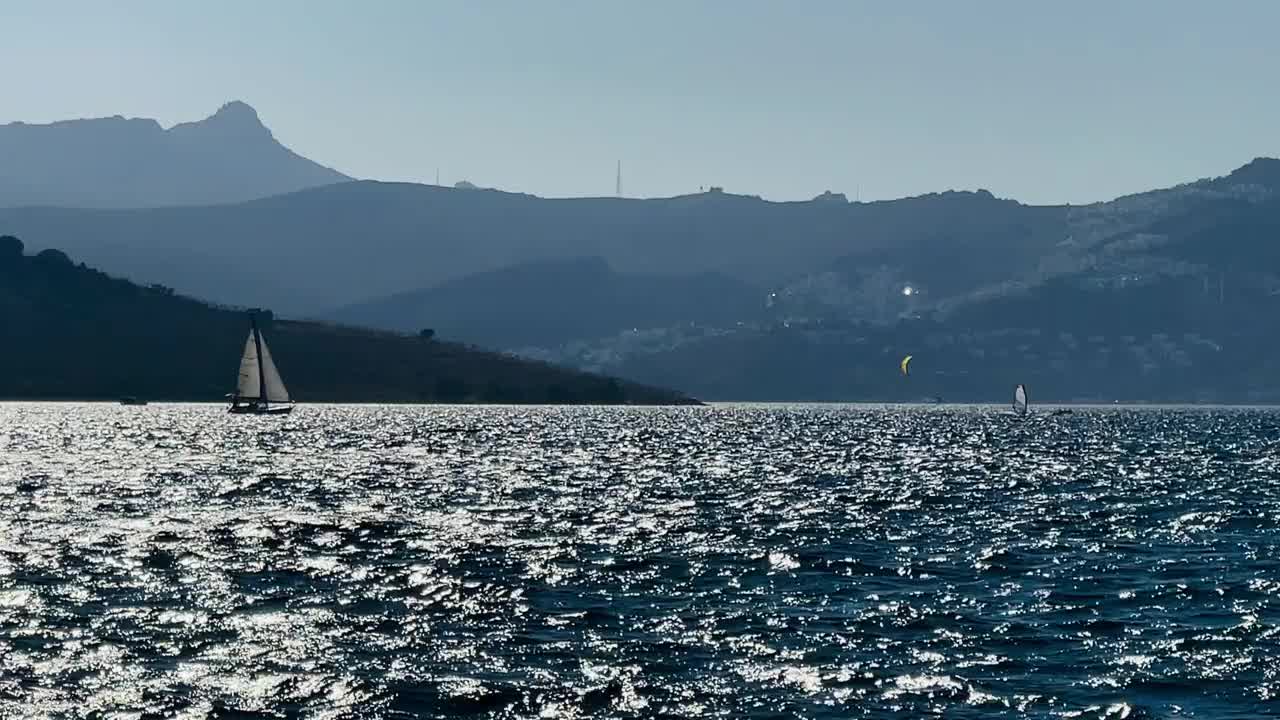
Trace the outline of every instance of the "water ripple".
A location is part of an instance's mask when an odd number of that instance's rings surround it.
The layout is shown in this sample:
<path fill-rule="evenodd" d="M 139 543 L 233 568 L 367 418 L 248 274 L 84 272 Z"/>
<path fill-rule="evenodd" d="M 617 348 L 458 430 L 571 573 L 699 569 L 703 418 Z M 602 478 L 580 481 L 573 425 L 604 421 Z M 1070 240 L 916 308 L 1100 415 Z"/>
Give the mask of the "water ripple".
<path fill-rule="evenodd" d="M 1278 413 L 1243 409 L 1101 409 L 1019 420 L 992 408 L 738 407 L 665 409 L 348 407 L 307 406 L 285 419 L 230 417 L 214 406 L 0 405 L 0 717 L 749 717 L 1255 717 L 1274 714 L 1280 685 L 1280 611 Z"/>

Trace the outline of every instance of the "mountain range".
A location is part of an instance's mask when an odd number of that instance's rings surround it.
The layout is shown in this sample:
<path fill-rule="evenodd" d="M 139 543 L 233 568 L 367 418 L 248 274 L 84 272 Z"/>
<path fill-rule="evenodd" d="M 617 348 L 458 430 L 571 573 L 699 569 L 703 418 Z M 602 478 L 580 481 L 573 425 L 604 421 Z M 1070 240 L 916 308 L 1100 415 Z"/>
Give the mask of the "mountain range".
<path fill-rule="evenodd" d="M 204 205 L 238 202 L 352 179 L 300 156 L 279 143 L 250 106 L 238 101 L 225 104 L 209 118 L 164 128 L 153 119 L 115 117 L 63 121 L 46 124 L 9 123 L 0 125 L 0 207 L 43 206 L 98 208 L 142 208 L 181 205 Z"/>
<path fill-rule="evenodd" d="M 1067 235 L 1040 259 L 1036 270 L 920 305 L 886 322 L 867 321 L 854 312 L 801 310 L 771 323 L 679 333 L 668 330 L 643 338 L 621 336 L 543 356 L 609 371 L 653 382 L 669 379 L 702 396 L 765 400 L 916 400 L 931 396 L 960 401 L 989 401 L 1010 397 L 1015 382 L 1029 383 L 1038 399 L 1059 401 L 1280 402 L 1280 347 L 1274 320 L 1280 310 L 1280 161 L 1260 158 L 1225 176 L 1066 211 Z M 952 272 L 964 275 L 987 258 L 978 251 L 970 262 L 954 264 Z M 901 375 L 897 363 L 912 354 L 911 374 Z"/>
<path fill-rule="evenodd" d="M 863 204 L 829 192 L 805 202 L 776 202 L 720 191 L 658 199 L 599 198 L 549 199 L 488 189 L 363 181 L 336 182 L 232 203 L 160 207 L 113 208 L 31 206 L 0 209 L 0 231 L 21 235 L 33 248 L 60 248 L 110 272 L 221 303 L 270 307 L 278 313 L 406 331 L 432 327 L 442 336 L 681 389 L 708 399 L 905 400 L 936 396 L 969 400 L 998 398 L 1015 382 L 1028 382 L 1039 399 L 1280 400 L 1271 359 L 1279 356 L 1269 326 L 1280 292 L 1280 161 L 1261 157 L 1224 175 L 1086 205 L 1032 206 L 974 189 Z M 912 376 L 898 376 L 897 364 L 903 354 L 915 354 Z"/>
<path fill-rule="evenodd" d="M 649 200 L 607 198 L 547 199 L 489 190 L 468 190 L 359 180 L 231 205 L 118 210 L 39 207 L 0 209 L 0 225 L 35 247 L 58 247 L 106 270 L 146 282 L 162 282 L 215 301 L 258 304 L 294 314 L 314 314 L 387 295 L 424 289 L 467 276 L 541 260 L 599 256 L 618 272 L 650 275 L 717 273 L 757 287 L 761 294 L 833 269 L 890 266 L 923 273 L 921 289 L 936 281 L 947 292 L 1029 270 L 1063 238 L 1065 209 L 1029 207 L 982 192 L 952 192 L 894 201 L 862 204 L 821 200 L 781 204 L 722 192 Z M 954 258 L 967 259 L 975 251 L 985 255 L 969 276 L 947 272 Z"/>

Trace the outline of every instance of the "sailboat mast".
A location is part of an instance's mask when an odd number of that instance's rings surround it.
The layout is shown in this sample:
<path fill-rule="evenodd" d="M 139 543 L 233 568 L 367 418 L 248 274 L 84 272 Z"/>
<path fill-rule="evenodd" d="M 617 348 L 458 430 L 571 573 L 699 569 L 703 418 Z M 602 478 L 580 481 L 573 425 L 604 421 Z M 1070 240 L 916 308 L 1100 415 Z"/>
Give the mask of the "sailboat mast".
<path fill-rule="evenodd" d="M 265 404 L 267 400 L 266 385 L 266 375 L 264 369 L 264 364 L 260 333 L 256 321 L 256 314 L 251 314 L 251 328 L 254 340 L 257 359 L 259 384 L 259 400 Z"/>

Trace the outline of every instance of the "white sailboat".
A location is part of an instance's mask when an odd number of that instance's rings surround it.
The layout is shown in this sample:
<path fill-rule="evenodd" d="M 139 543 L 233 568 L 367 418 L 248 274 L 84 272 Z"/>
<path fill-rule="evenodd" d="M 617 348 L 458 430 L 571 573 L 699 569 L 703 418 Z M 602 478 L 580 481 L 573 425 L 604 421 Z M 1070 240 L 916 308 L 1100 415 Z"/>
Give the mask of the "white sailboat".
<path fill-rule="evenodd" d="M 1026 415 L 1028 411 L 1028 398 L 1026 389 L 1023 384 L 1017 384 L 1015 391 L 1013 405 L 1013 410 L 1015 414 L 1022 415 Z"/>
<path fill-rule="evenodd" d="M 241 359 L 236 392 L 230 396 L 231 402 L 229 412 L 239 414 L 286 414 L 292 411 L 293 404 L 265 341 L 256 325 L 256 318 L 251 317 L 251 326 Z"/>

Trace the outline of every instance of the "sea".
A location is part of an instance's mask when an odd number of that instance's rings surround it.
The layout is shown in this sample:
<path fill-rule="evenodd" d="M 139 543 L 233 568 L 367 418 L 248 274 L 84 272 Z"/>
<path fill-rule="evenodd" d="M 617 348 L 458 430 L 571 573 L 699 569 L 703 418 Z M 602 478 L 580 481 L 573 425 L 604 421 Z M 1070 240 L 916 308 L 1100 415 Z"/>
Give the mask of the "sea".
<path fill-rule="evenodd" d="M 1080 407 L 1065 416 L 1038 407 L 1025 419 L 1001 407 L 733 405 L 682 408 L 373 406 L 301 405 L 288 417 L 229 416 L 219 405 L 3 403 L 0 414 L 0 718 L 1151 718 L 1254 718 L 1280 715 L 1280 409 Z"/>

